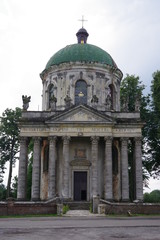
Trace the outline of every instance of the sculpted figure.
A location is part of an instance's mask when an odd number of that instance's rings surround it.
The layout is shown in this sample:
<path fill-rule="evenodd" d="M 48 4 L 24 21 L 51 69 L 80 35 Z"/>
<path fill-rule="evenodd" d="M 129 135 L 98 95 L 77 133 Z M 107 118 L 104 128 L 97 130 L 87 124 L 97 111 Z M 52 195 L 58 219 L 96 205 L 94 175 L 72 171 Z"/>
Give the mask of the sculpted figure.
<path fill-rule="evenodd" d="M 139 95 L 136 97 L 135 104 L 135 111 L 139 111 L 138 112 L 140 111 L 141 103 L 141 97 Z"/>
<path fill-rule="evenodd" d="M 54 111 L 56 109 L 56 105 L 57 99 L 54 95 L 54 93 L 50 98 L 50 105 L 51 111 Z"/>
<path fill-rule="evenodd" d="M 97 96 L 95 95 L 93 95 L 91 102 L 92 103 L 98 103 L 99 100 Z"/>
<path fill-rule="evenodd" d="M 28 109 L 30 100 L 31 100 L 31 96 L 27 97 L 27 95 L 22 95 L 23 105 L 23 110 L 27 111 L 26 110 Z"/>
<path fill-rule="evenodd" d="M 107 110 L 111 110 L 112 102 L 110 94 L 108 94 L 106 100 L 106 106 Z"/>
<path fill-rule="evenodd" d="M 65 98 L 64 99 L 65 103 L 67 108 L 71 106 L 72 105 L 71 102 L 72 101 L 68 94 L 67 94 Z"/>

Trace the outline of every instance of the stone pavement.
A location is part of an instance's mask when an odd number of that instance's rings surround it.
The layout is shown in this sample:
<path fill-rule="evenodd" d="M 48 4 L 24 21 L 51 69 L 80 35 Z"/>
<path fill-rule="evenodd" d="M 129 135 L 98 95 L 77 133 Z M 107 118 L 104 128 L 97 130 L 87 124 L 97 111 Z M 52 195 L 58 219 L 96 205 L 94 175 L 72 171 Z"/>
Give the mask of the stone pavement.
<path fill-rule="evenodd" d="M 54 217 L 43 217 L 21 218 L 0 218 L 0 240 L 52 240 L 50 239 L 57 240 L 115 240 L 119 239 L 132 240 L 160 240 L 160 217 L 97 217 L 93 217 L 91 214 L 90 216 Z"/>

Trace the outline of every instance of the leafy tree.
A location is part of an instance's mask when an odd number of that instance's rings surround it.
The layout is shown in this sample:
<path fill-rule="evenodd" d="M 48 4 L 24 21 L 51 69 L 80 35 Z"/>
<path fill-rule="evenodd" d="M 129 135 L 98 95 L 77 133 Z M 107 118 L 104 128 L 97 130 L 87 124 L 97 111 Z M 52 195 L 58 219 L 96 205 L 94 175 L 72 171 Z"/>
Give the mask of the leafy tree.
<path fill-rule="evenodd" d="M 13 180 L 11 192 L 12 197 L 16 199 L 17 198 L 17 194 L 18 182 L 18 178 L 16 175 Z"/>
<path fill-rule="evenodd" d="M 144 97 L 143 92 L 143 91 L 145 87 L 140 80 L 138 76 L 130 75 L 126 74 L 128 75 L 123 79 L 121 83 L 120 96 L 122 110 L 125 110 L 131 112 L 135 112 L 136 106 L 136 101 L 138 100 L 140 104 L 140 115 L 142 122 L 146 122 L 146 119 L 148 115 L 149 111 L 148 105 L 150 101 L 150 99 L 149 95 Z M 135 191 L 134 184 L 134 167 L 133 163 L 134 149 L 134 144 L 133 140 L 130 139 L 130 141 L 128 146 L 129 160 L 128 158 L 129 163 L 130 193 L 130 200 L 134 200 Z M 143 179 L 146 187 L 148 185 L 148 181 L 149 177 L 148 171 L 146 165 L 145 152 L 145 148 L 142 149 L 143 157 Z M 144 127 L 142 131 L 142 146 L 145 146 L 146 140 L 146 134 L 145 126 L 146 128 L 145 124 Z M 124 104 L 125 105 L 125 109 L 123 109 Z"/>
<path fill-rule="evenodd" d="M 0 200 L 4 200 L 6 197 L 6 188 L 4 184 L 0 184 Z"/>
<path fill-rule="evenodd" d="M 153 203 L 160 203 L 160 190 L 155 190 L 150 193 L 145 193 L 144 196 L 144 202 Z"/>
<path fill-rule="evenodd" d="M 136 78 L 134 75 L 130 75 L 126 74 L 128 75 L 123 79 L 121 83 L 120 94 L 121 106 L 123 106 L 124 102 L 126 102 L 128 106 L 127 105 L 129 113 L 130 112 L 134 112 L 135 110 L 135 106 L 136 98 L 138 98 L 142 101 L 143 100 L 142 97 L 143 94 L 142 93 L 145 87 L 139 79 L 138 75 Z"/>
<path fill-rule="evenodd" d="M 10 109 L 6 109 L 2 114 L 0 129 L 0 161 L 2 166 L 8 161 L 9 163 L 9 171 L 7 187 L 7 197 L 11 196 L 10 195 L 11 189 L 12 169 L 17 159 L 18 159 L 17 154 L 19 151 L 19 133 L 18 122 L 20 118 L 21 114 L 21 110 L 20 108 L 16 108 L 15 110 Z M 3 173 L 4 171 L 4 169 L 2 167 Z"/>
<path fill-rule="evenodd" d="M 151 174 L 152 176 L 157 177 L 159 176 L 160 172 L 160 71 L 158 71 L 153 74 L 153 78 L 151 86 L 151 96 L 150 111 L 147 117 L 146 122 L 146 132 L 145 132 L 148 144 L 148 151 L 147 164 L 148 170 Z"/>

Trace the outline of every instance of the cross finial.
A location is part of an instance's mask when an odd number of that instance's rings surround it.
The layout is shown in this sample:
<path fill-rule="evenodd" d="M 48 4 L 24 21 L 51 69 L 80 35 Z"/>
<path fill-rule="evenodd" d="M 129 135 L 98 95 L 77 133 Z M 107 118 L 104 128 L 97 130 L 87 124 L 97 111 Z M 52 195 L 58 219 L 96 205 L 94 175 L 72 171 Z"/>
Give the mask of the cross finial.
<path fill-rule="evenodd" d="M 89 20 L 85 20 L 83 15 L 82 14 L 82 19 L 77 20 L 82 22 L 82 27 L 83 29 L 83 25 L 85 21 L 87 21 Z"/>

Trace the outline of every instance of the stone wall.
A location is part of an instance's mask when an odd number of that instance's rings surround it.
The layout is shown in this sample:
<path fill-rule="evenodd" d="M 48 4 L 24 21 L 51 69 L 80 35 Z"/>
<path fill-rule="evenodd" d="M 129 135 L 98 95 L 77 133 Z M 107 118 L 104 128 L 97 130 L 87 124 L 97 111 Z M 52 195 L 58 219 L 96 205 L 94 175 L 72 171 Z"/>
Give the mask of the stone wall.
<path fill-rule="evenodd" d="M 43 203 L 25 202 L 21 202 L 8 201 L 4 202 L 0 202 L 0 216 L 15 215 L 23 215 L 40 214 L 56 214 L 57 212 L 57 205 L 54 203 L 47 204 Z"/>
<path fill-rule="evenodd" d="M 105 204 L 105 213 L 108 214 L 127 214 L 129 210 L 131 214 L 160 214 L 160 204 L 142 203 L 110 203 L 105 201 L 101 201 L 101 204 L 102 202 L 104 206 Z"/>

